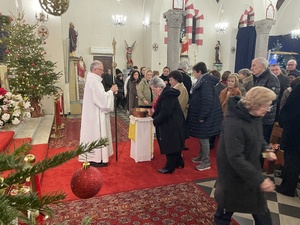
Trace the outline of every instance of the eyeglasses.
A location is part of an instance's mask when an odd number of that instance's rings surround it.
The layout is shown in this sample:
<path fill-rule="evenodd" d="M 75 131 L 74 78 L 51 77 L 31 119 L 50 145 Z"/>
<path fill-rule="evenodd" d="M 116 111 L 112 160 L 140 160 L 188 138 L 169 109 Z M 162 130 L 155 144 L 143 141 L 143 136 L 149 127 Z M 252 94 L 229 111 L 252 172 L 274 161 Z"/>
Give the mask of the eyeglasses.
<path fill-rule="evenodd" d="M 94 68 L 99 70 L 102 71 L 104 70 L 99 68 L 98 68 Z"/>
<path fill-rule="evenodd" d="M 263 108 L 267 110 L 272 110 L 274 107 L 274 105 L 269 105 L 271 106 L 266 105 L 268 106 L 260 106 Z"/>
<path fill-rule="evenodd" d="M 296 64 L 287 64 L 287 66 L 294 66 Z"/>

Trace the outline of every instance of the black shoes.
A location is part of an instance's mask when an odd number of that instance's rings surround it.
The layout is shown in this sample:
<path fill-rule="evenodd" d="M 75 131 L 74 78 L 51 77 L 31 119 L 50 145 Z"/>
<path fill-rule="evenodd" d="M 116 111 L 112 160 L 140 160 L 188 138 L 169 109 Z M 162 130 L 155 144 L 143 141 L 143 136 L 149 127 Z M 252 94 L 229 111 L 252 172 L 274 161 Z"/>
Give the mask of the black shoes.
<path fill-rule="evenodd" d="M 287 193 L 282 190 L 281 190 L 280 186 L 277 186 L 275 189 L 275 191 L 283 195 L 285 195 L 291 197 L 295 197 L 295 195 L 290 193 Z"/>
<path fill-rule="evenodd" d="M 89 162 L 90 164 L 90 166 L 97 167 L 104 167 L 108 166 L 108 163 L 104 163 L 102 162 L 98 163 L 94 162 Z"/>
<path fill-rule="evenodd" d="M 158 169 L 158 172 L 164 174 L 172 174 L 173 172 L 174 171 L 170 171 L 164 168 L 160 169 Z"/>
<path fill-rule="evenodd" d="M 176 168 L 184 168 L 185 164 L 184 166 L 184 161 L 182 159 L 181 162 L 176 165 Z"/>

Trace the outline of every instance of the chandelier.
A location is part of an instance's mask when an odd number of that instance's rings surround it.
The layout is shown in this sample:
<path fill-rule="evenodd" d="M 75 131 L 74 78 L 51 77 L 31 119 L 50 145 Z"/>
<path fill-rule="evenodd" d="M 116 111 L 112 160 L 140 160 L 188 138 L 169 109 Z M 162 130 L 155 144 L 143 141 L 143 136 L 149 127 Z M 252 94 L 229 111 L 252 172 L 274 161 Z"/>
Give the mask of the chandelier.
<path fill-rule="evenodd" d="M 300 38 L 300 18 L 299 16 L 299 21 L 298 21 L 296 29 L 292 30 L 291 33 L 291 37 L 292 39 L 296 39 Z"/>
<path fill-rule="evenodd" d="M 114 14 L 113 16 L 112 14 L 112 19 L 114 26 L 121 27 L 126 25 L 127 21 L 127 17 L 121 14 Z M 120 1 L 122 0 L 117 0 L 118 6 L 118 10 L 120 6 Z"/>
<path fill-rule="evenodd" d="M 121 26 L 125 26 L 127 22 L 127 17 L 121 14 L 114 14 L 116 15 L 112 15 L 112 18 L 114 26 L 119 26 L 117 27 Z"/>
<path fill-rule="evenodd" d="M 216 25 L 215 23 L 215 29 L 217 33 L 224 34 L 226 31 L 228 27 L 228 23 L 224 22 L 223 19 L 223 14 L 224 10 L 223 9 L 221 10 L 220 23 L 219 21 Z"/>

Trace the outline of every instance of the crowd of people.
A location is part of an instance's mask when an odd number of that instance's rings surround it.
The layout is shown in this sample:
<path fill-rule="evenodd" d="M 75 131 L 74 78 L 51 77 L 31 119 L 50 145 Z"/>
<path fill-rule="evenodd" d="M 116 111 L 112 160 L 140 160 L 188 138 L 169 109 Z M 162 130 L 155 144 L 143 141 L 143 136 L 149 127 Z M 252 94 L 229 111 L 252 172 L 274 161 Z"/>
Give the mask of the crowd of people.
<path fill-rule="evenodd" d="M 215 196 L 218 206 L 215 216 L 215 224 L 229 224 L 233 212 L 251 213 L 257 224 L 272 224 L 270 215 L 263 192 L 269 192 L 275 190 L 275 184 L 269 179 L 262 175 L 264 159 L 277 160 L 269 144 L 274 123 L 278 122 L 283 129 L 281 149 L 285 152 L 284 157 L 285 161 L 282 173 L 282 183 L 276 188 L 277 192 L 289 196 L 294 196 L 298 180 L 299 173 L 300 145 L 297 135 L 300 131 L 299 116 L 299 109 L 300 73 L 296 68 L 297 62 L 292 59 L 288 61 L 286 70 L 281 68 L 278 64 L 269 65 L 267 59 L 260 57 L 253 59 L 251 69 L 246 68 L 239 70 L 236 74 L 226 70 L 222 75 L 216 70 L 208 70 L 205 62 L 200 62 L 192 67 L 195 84 L 187 74 L 188 67 L 186 63 L 180 63 L 177 70 L 171 71 L 169 67 L 164 67 L 161 75 L 144 67 L 138 68 L 134 67 L 124 82 L 122 73 L 119 69 L 115 81 L 116 85 L 112 82 L 107 86 L 102 63 L 98 61 L 93 62 L 88 73 L 83 104 L 81 138 L 81 142 L 92 141 L 90 136 L 85 135 L 87 127 L 94 127 L 95 131 L 93 138 L 102 137 L 110 132 L 106 117 L 112 110 L 114 92 L 117 96 L 119 105 L 124 108 L 130 113 L 132 108 L 141 107 L 148 108 L 156 130 L 156 137 L 162 154 L 166 154 L 166 164 L 157 171 L 163 174 L 171 174 L 178 168 L 184 168 L 184 161 L 182 157 L 182 150 L 187 150 L 185 140 L 189 137 L 199 138 L 199 150 L 196 156 L 191 159 L 196 165 L 195 167 L 199 172 L 211 169 L 210 150 L 218 144 L 217 157 L 218 176 Z M 88 160 L 95 166 L 107 165 L 108 159 L 112 152 L 108 146 L 98 151 L 82 156 L 79 160 Z M 92 109 L 98 121 L 91 119 L 90 113 Z"/>

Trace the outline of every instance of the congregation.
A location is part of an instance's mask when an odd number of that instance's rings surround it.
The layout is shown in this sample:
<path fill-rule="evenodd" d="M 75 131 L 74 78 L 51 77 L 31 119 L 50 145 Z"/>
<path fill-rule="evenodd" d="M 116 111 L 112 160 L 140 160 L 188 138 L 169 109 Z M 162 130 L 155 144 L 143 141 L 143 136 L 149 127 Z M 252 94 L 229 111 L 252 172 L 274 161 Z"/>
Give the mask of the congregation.
<path fill-rule="evenodd" d="M 149 114 L 153 117 L 156 130 L 156 135 L 160 148 L 162 154 L 166 154 L 166 165 L 157 171 L 161 173 L 173 173 L 175 169 L 184 167 L 184 162 L 180 155 L 182 150 L 189 150 L 185 145 L 185 140 L 189 137 L 194 137 L 199 139 L 200 145 L 198 155 L 191 159 L 196 165 L 197 170 L 202 171 L 210 169 L 210 162 L 209 151 L 217 145 L 217 140 L 222 131 L 222 121 L 226 117 L 228 104 L 229 99 L 234 98 L 243 99 L 248 91 L 253 87 L 265 87 L 273 91 L 276 97 L 272 102 L 269 108 L 265 108 L 265 114 L 262 118 L 262 132 L 265 143 L 269 144 L 272 131 L 274 124 L 280 122 L 280 113 L 287 101 L 289 95 L 292 91 L 300 82 L 299 72 L 296 68 L 297 64 L 296 60 L 292 59 L 288 61 L 286 69 L 282 68 L 277 64 L 270 64 L 264 57 L 260 57 L 253 59 L 250 69 L 246 68 L 239 70 L 237 74 L 230 71 L 226 71 L 221 75 L 218 70 L 209 70 L 204 62 L 201 62 L 192 67 L 193 75 L 188 75 L 189 68 L 187 62 L 179 62 L 177 70 L 171 72 L 169 67 L 164 67 L 161 75 L 156 72 L 141 66 L 140 71 L 137 66 L 134 66 L 124 80 L 124 75 L 121 70 L 116 69 L 116 79 L 109 70 L 101 74 L 103 87 L 105 91 L 111 90 L 114 83 L 118 86 L 118 90 L 116 91 L 117 107 L 125 108 L 129 116 L 133 108 L 148 108 Z M 285 167 L 287 172 L 283 169 L 282 174 L 284 175 L 282 185 L 277 188 L 277 191 L 286 195 L 293 196 L 297 186 L 299 171 L 295 162 L 290 156 L 286 156 Z M 179 104 L 175 104 L 166 109 L 162 110 L 163 113 L 168 113 L 163 117 L 169 127 L 166 132 L 166 134 L 162 134 L 160 124 L 155 124 L 156 120 L 155 116 L 161 115 L 155 109 L 162 100 L 160 95 L 167 89 L 175 89 L 178 91 L 173 93 L 177 97 Z M 173 119 L 174 113 L 171 108 L 176 106 L 180 108 L 183 116 L 176 120 Z M 167 150 L 164 146 L 163 142 L 174 143 L 174 138 L 180 140 L 175 147 L 172 144 L 172 150 Z M 181 124 L 181 119 L 184 121 L 183 126 L 175 126 L 173 123 Z M 260 161 L 263 169 L 264 159 L 261 154 Z M 297 152 L 288 148 L 283 150 L 289 152 Z M 293 105 L 296 108 L 291 110 L 296 111 L 297 105 Z M 173 149 L 178 149 L 174 155 Z M 158 78 L 164 82 L 154 80 Z M 268 147 L 262 151 L 269 150 L 269 146 Z M 166 103 L 162 105 L 169 105 L 170 102 Z M 293 183 L 292 188 L 289 182 Z M 293 170 L 292 174 L 289 170 Z"/>

